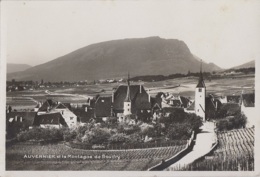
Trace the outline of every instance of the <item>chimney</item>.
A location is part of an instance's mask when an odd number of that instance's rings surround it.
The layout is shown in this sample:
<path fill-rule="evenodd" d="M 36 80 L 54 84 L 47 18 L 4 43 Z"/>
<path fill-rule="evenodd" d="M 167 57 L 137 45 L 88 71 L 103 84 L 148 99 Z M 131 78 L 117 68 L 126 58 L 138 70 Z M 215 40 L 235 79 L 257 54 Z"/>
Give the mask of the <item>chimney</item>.
<path fill-rule="evenodd" d="M 23 117 L 20 117 L 20 121 L 21 123 L 23 119 L 21 118 Z"/>
<path fill-rule="evenodd" d="M 142 87 L 140 83 L 140 93 L 142 93 Z"/>
<path fill-rule="evenodd" d="M 15 121 L 17 121 L 17 116 L 15 116 Z"/>
<path fill-rule="evenodd" d="M 218 107 L 218 102 L 216 100 L 216 111 Z"/>

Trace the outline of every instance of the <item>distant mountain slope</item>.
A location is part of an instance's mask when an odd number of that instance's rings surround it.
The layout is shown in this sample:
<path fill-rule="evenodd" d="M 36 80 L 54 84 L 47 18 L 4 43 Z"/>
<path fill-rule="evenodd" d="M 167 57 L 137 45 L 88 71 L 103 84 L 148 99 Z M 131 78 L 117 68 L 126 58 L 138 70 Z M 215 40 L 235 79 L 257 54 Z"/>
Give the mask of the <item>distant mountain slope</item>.
<path fill-rule="evenodd" d="M 223 69 L 221 68 L 215 64 L 213 63 L 208 63 L 209 67 L 213 70 L 211 71 L 218 71 Z M 204 62 L 202 59 L 201 59 L 195 55 L 193 53 L 194 58 L 198 60 L 198 61 L 202 61 L 201 60 Z"/>
<path fill-rule="evenodd" d="M 25 64 L 21 64 L 7 63 L 7 73 L 12 73 L 20 71 L 23 71 L 31 67 L 30 65 Z"/>
<path fill-rule="evenodd" d="M 230 68 L 230 69 L 234 69 L 247 68 L 255 67 L 255 60 L 253 60 L 251 61 L 238 66 Z"/>
<path fill-rule="evenodd" d="M 33 67 L 23 72 L 13 73 L 8 75 L 8 79 L 27 80 L 37 80 L 44 79 L 44 81 L 69 81 L 88 80 L 125 77 L 128 71 L 130 72 L 131 76 L 148 75 L 159 75 L 157 74 L 167 75 L 177 73 L 198 72 L 200 67 L 200 61 L 194 58 L 194 57 L 185 43 L 176 39 L 164 39 L 157 37 L 150 37 L 146 38 L 128 39 L 109 41 L 90 45 L 46 63 Z M 211 64 L 203 63 L 203 71 L 214 71 L 217 67 Z"/>

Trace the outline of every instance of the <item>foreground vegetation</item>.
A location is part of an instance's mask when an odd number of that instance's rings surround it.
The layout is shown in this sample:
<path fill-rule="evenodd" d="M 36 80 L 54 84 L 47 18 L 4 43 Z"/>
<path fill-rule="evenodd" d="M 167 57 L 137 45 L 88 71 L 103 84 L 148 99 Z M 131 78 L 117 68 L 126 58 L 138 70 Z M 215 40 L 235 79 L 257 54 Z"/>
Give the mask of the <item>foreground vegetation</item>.
<path fill-rule="evenodd" d="M 121 122 L 123 123 L 116 122 L 116 118 L 111 118 L 105 122 L 103 121 L 99 122 L 93 121 L 81 126 L 71 129 L 66 128 L 58 129 L 49 128 L 45 129 L 36 127 L 32 129 L 23 131 L 16 136 L 19 142 L 26 141 L 64 141 L 76 144 L 83 149 L 113 149 L 118 146 L 123 149 L 147 147 L 152 147 L 151 144 L 155 147 L 162 146 L 177 145 L 182 143 L 175 143 L 177 142 L 189 139 L 193 131 L 197 132 L 202 124 L 201 118 L 193 114 L 188 114 L 183 111 L 181 112 L 173 113 L 168 117 L 164 117 L 162 114 L 159 118 L 148 123 L 139 121 L 135 124 L 131 124 L 128 122 Z M 128 119 L 131 119 L 132 115 L 129 115 Z"/>
<path fill-rule="evenodd" d="M 184 144 L 177 146 L 154 148 L 146 149 L 124 150 L 85 150 L 73 149 L 68 147 L 63 144 L 40 145 L 19 143 L 12 146 L 7 149 L 6 156 L 6 169 L 9 170 L 137 170 L 135 171 L 145 170 L 159 163 L 164 159 L 168 159 L 176 154 L 186 147 L 186 145 L 183 141 Z M 44 158 L 40 158 L 39 155 L 52 155 L 51 158 L 46 157 Z"/>

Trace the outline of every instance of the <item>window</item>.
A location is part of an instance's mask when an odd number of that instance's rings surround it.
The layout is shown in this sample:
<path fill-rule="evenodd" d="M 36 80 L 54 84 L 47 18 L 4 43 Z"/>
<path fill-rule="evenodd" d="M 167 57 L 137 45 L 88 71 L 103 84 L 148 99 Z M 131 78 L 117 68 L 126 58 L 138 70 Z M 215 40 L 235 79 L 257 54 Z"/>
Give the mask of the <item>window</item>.
<path fill-rule="evenodd" d="M 196 111 L 199 112 L 199 109 Z"/>
<path fill-rule="evenodd" d="M 130 109 L 127 110 L 130 111 Z"/>
<path fill-rule="evenodd" d="M 203 89 L 199 88 L 199 92 L 202 92 L 202 90 Z"/>
<path fill-rule="evenodd" d="M 70 120 L 73 120 L 73 117 L 70 117 Z"/>
<path fill-rule="evenodd" d="M 130 104 L 127 105 L 130 106 Z"/>

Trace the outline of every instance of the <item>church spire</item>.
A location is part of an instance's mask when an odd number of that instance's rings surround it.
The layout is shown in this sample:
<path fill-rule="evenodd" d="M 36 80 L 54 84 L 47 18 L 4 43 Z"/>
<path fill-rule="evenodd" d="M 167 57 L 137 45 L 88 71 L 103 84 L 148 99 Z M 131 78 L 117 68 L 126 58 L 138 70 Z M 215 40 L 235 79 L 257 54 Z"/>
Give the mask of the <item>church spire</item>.
<path fill-rule="evenodd" d="M 199 81 L 197 85 L 197 87 L 205 87 L 205 84 L 203 79 L 202 68 L 202 61 L 201 59 L 200 72 Z"/>
<path fill-rule="evenodd" d="M 127 102 L 131 102 L 130 95 L 130 78 L 129 73 L 128 71 L 127 85 L 127 93 L 125 101 Z"/>

